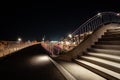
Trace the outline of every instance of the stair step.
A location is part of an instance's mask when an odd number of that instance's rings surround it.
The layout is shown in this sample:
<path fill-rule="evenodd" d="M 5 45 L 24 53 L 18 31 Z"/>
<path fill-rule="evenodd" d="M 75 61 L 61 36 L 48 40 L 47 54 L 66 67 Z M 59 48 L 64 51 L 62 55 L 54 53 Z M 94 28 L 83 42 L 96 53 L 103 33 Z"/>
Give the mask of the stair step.
<path fill-rule="evenodd" d="M 111 54 L 99 53 L 88 52 L 86 53 L 90 56 L 92 56 L 104 59 L 116 62 L 120 63 L 120 56 L 110 55 Z"/>
<path fill-rule="evenodd" d="M 117 32 L 106 32 L 103 34 L 107 35 L 118 34 L 120 35 L 120 31 L 115 31 Z"/>
<path fill-rule="evenodd" d="M 120 41 L 120 36 L 118 37 L 113 37 L 115 36 L 111 37 L 103 37 L 100 39 L 98 40 L 101 41 Z"/>
<path fill-rule="evenodd" d="M 95 64 L 106 68 L 116 72 L 120 73 L 120 64 L 115 62 L 103 59 L 90 56 L 82 56 L 80 57 L 84 60 Z"/>
<path fill-rule="evenodd" d="M 120 78 L 120 74 L 105 68 L 94 64 L 87 61 L 82 60 L 78 59 L 75 59 L 75 62 L 81 65 L 82 66 L 83 66 L 96 73 L 108 79 L 109 80 L 119 80 Z"/>
<path fill-rule="evenodd" d="M 107 32 L 113 32 L 120 31 L 120 28 L 115 28 L 117 29 L 108 29 Z"/>
<path fill-rule="evenodd" d="M 119 37 L 120 35 L 120 34 L 109 34 L 105 35 L 102 35 L 102 37 Z"/>
<path fill-rule="evenodd" d="M 104 33 L 120 33 L 120 30 L 116 30 L 112 31 L 108 31 Z"/>
<path fill-rule="evenodd" d="M 76 80 L 108 80 L 106 79 L 95 73 L 94 73 L 91 71 L 82 66 L 80 66 L 80 65 L 73 62 L 59 61 L 59 64 L 63 66 L 68 72 L 76 78 Z M 86 76 L 85 76 L 87 72 L 87 74 L 90 74 Z M 71 78 L 70 80 L 72 80 Z"/>
<path fill-rule="evenodd" d="M 120 45 L 102 45 L 98 44 L 100 45 L 92 45 L 92 48 L 96 48 L 105 49 L 109 49 L 120 50 Z"/>
<path fill-rule="evenodd" d="M 99 42 L 95 42 L 95 44 L 103 44 L 116 45 L 120 45 L 120 41 L 97 41 Z"/>
<path fill-rule="evenodd" d="M 87 50 L 91 52 L 102 53 L 111 54 L 120 56 L 120 50 L 116 50 L 106 49 L 99 49 L 95 48 L 91 48 Z"/>

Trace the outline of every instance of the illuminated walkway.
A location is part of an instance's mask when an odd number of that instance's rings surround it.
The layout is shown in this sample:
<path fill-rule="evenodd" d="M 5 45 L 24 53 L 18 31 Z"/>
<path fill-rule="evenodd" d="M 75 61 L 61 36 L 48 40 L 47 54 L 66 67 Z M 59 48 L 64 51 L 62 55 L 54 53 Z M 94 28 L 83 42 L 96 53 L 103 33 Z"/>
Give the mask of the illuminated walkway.
<path fill-rule="evenodd" d="M 33 46 L 20 51 L 13 54 L 7 56 L 3 58 L 1 58 L 0 63 L 0 79 L 7 80 L 67 80 L 64 77 L 54 65 L 50 60 L 48 56 L 44 53 L 48 53 L 46 52 L 38 45 L 34 46 Z"/>

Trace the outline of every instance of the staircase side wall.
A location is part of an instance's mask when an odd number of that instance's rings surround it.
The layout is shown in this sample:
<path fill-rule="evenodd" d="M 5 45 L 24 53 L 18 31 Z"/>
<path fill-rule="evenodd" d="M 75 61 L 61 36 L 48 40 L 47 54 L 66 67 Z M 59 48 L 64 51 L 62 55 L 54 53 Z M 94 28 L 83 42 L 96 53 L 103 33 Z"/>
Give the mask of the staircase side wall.
<path fill-rule="evenodd" d="M 72 59 L 77 58 L 78 55 L 83 55 L 83 51 L 86 51 L 86 49 L 91 47 L 91 45 L 92 45 L 96 42 L 97 42 L 100 37 L 101 39 L 102 34 L 103 36 L 104 34 L 105 33 L 107 29 L 114 29 L 114 28 L 119 26 L 120 28 L 120 25 L 118 24 L 112 24 L 114 23 L 111 24 L 103 25 L 98 29 L 93 32 L 93 34 L 89 36 L 90 37 L 85 40 L 80 44 L 72 50 L 65 54 L 60 56 L 61 57 L 56 58 L 58 59 L 67 61 L 71 61 Z"/>

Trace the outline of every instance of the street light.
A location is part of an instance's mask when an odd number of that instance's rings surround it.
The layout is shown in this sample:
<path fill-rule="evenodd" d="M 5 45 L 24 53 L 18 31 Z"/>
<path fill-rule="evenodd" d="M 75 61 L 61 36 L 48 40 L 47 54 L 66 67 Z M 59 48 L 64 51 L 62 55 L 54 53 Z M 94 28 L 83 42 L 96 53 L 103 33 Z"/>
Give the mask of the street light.
<path fill-rule="evenodd" d="M 72 34 L 69 34 L 68 37 L 71 38 L 72 38 Z"/>
<path fill-rule="evenodd" d="M 117 16 L 120 16 L 120 13 L 117 13 Z"/>
<path fill-rule="evenodd" d="M 101 16 L 101 13 L 96 14 L 99 16 Z"/>
<path fill-rule="evenodd" d="M 60 42 L 63 46 L 64 42 L 63 41 Z"/>
<path fill-rule="evenodd" d="M 46 39 L 42 38 L 42 42 L 43 41 Z"/>
<path fill-rule="evenodd" d="M 70 42 L 66 41 L 66 45 L 70 45 Z"/>
<path fill-rule="evenodd" d="M 21 42 L 23 40 L 20 38 L 18 38 L 18 41 Z"/>

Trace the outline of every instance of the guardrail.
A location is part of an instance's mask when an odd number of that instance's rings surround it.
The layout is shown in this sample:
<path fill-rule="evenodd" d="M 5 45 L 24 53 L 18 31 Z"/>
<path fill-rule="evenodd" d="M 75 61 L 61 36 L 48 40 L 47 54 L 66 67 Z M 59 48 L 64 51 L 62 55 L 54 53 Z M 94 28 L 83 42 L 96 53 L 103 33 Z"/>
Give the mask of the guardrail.
<path fill-rule="evenodd" d="M 102 25 L 109 23 L 120 23 L 120 13 L 110 12 L 103 12 L 99 13 L 94 16 L 88 20 L 80 26 L 78 26 L 80 27 L 76 29 L 72 34 L 72 35 L 81 34 L 86 32 L 93 31 Z"/>
<path fill-rule="evenodd" d="M 63 44 L 64 45 L 68 47 L 68 48 L 72 47 L 72 49 L 76 46 L 80 44 L 82 41 L 83 41 L 97 29 L 103 25 L 105 24 L 112 23 L 120 23 L 120 13 L 110 12 L 102 12 L 100 13 L 99 13 L 94 16 L 88 20 L 80 26 L 72 33 L 70 34 L 62 40 Z M 69 42 L 69 45 L 65 45 L 66 42 Z M 75 46 L 71 46 L 71 43 L 73 45 L 74 43 Z"/>
<path fill-rule="evenodd" d="M 1 50 L 0 51 L 0 57 L 7 56 L 5 55 L 12 54 L 14 52 L 18 51 L 22 49 L 33 45 L 37 44 L 39 43 L 13 43 L 15 44 L 10 44 L 6 46 L 6 47 Z"/>
<path fill-rule="evenodd" d="M 48 51 L 50 55 L 58 55 L 60 53 L 62 49 L 60 47 L 53 43 L 49 42 L 50 43 L 46 42 L 41 42 L 42 47 Z"/>

